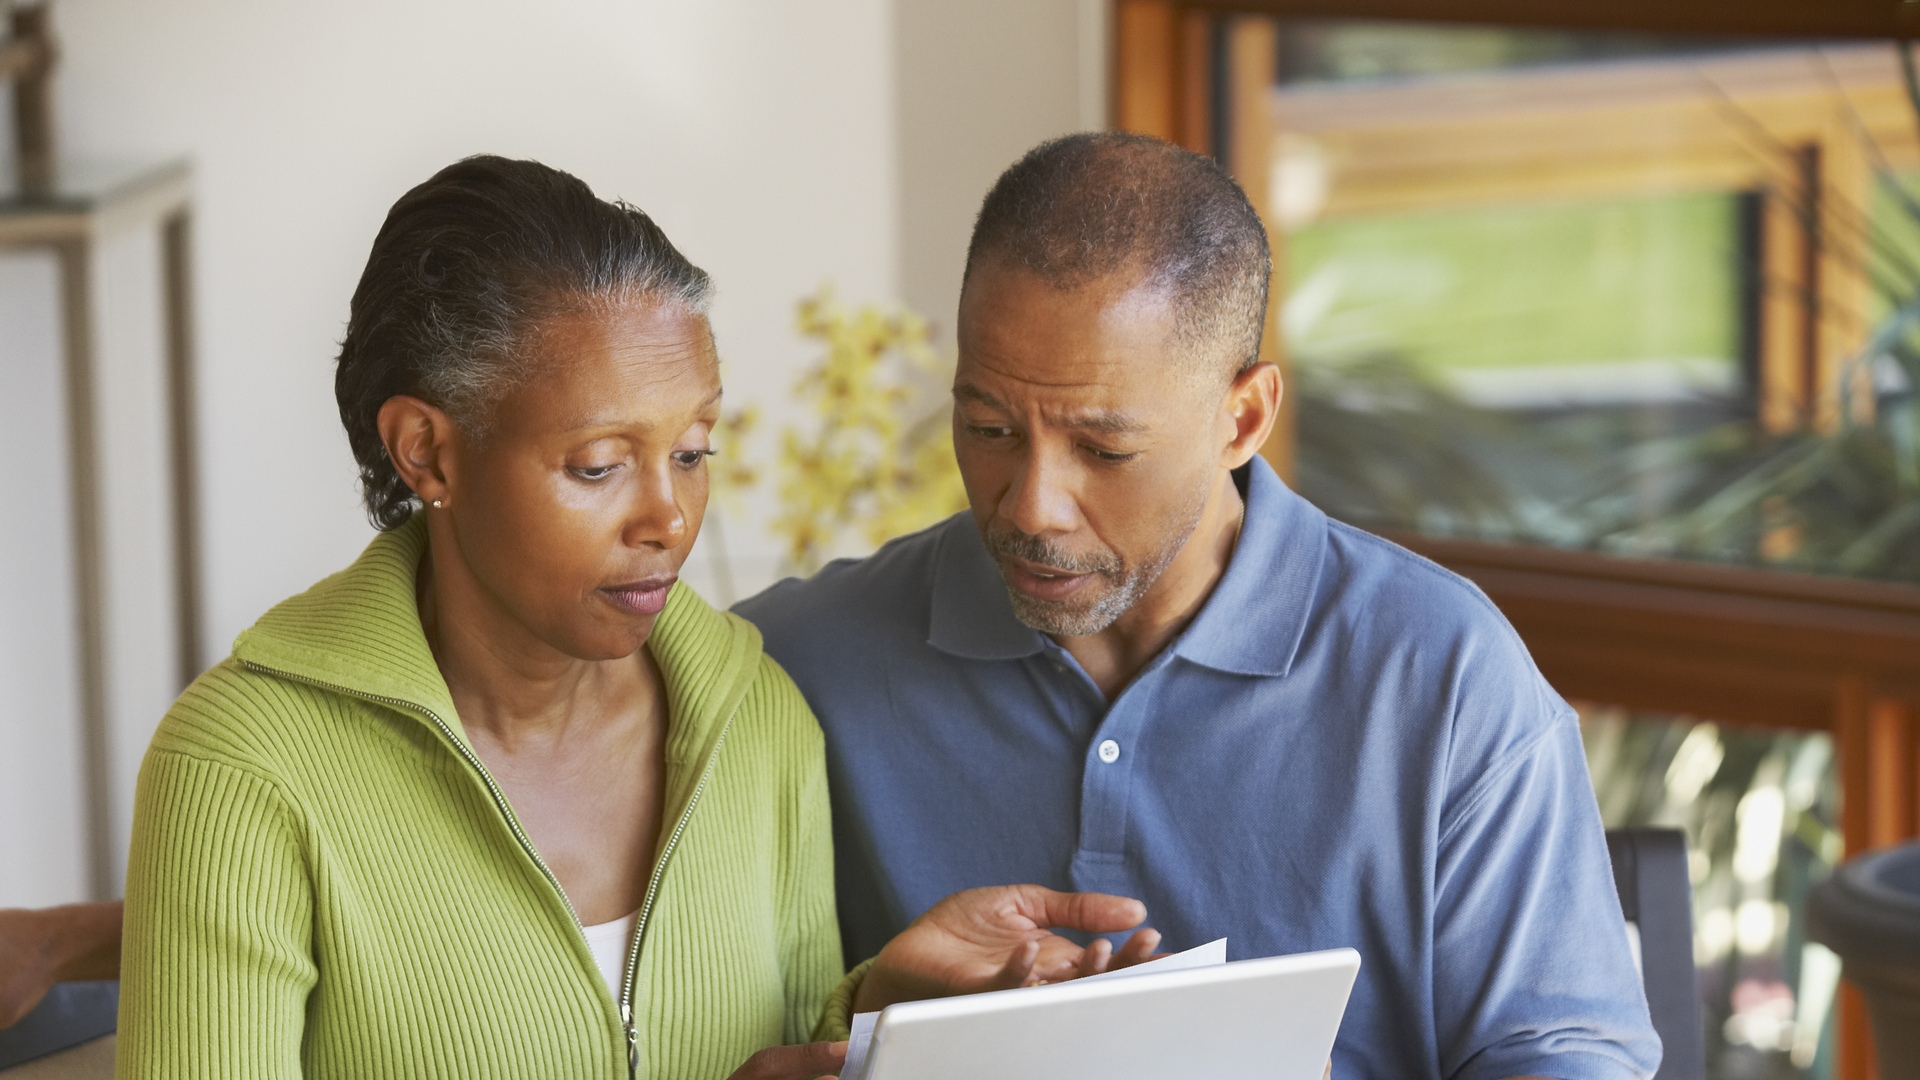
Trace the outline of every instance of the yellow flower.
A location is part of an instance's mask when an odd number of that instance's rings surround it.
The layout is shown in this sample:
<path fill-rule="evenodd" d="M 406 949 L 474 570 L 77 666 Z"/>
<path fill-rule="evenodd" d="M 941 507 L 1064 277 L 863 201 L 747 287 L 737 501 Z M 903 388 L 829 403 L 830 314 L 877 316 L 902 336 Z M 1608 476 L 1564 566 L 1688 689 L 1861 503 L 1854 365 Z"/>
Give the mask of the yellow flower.
<path fill-rule="evenodd" d="M 820 422 L 808 433 L 790 427 L 782 432 L 777 493 L 781 507 L 771 526 L 787 543 L 787 561 L 797 572 L 812 572 L 851 535 L 876 545 L 934 523 L 967 505 L 952 451 L 945 386 L 950 370 L 933 347 L 926 320 L 908 311 L 886 312 L 870 305 L 849 312 L 827 287 L 797 304 L 796 325 L 800 335 L 823 346 L 822 356 L 795 382 L 794 395 L 811 405 Z M 752 416 L 724 425 L 727 455 L 751 428 Z M 743 465 L 726 473 L 728 486 L 745 488 L 757 480 Z"/>

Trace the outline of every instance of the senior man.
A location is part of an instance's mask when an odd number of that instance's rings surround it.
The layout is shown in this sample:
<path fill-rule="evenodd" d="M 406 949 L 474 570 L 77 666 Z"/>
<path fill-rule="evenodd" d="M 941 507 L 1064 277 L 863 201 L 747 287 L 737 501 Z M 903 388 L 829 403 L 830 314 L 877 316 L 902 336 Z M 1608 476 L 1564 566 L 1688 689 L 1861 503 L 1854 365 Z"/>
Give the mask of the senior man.
<path fill-rule="evenodd" d="M 1651 1076 L 1661 1057 L 1628 944 L 1574 713 L 1541 678 L 1509 624 L 1472 585 L 1388 542 L 1332 520 L 1288 489 L 1260 457 L 1283 392 L 1277 369 L 1257 361 L 1271 268 L 1264 227 L 1238 187 L 1214 162 L 1143 136 L 1086 133 L 1043 144 L 1006 171 L 985 199 L 972 237 L 959 307 L 953 441 L 972 510 L 804 581 L 787 581 L 739 605 L 807 696 L 827 733 L 843 934 L 850 961 L 866 957 L 942 896 L 968 886 L 1020 881 L 1141 897 L 1171 949 L 1225 935 L 1238 958 L 1352 945 L 1365 961 L 1333 1056 L 1336 1076 L 1609 1079 Z"/>

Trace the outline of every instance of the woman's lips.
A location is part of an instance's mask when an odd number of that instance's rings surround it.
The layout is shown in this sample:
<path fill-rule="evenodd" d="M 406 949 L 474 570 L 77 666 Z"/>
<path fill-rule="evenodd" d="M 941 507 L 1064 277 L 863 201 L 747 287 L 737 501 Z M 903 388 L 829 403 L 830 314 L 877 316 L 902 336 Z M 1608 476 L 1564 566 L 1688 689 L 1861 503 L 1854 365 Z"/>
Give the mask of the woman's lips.
<path fill-rule="evenodd" d="M 676 579 L 668 576 L 614 586 L 602 587 L 599 591 L 608 597 L 615 605 L 632 614 L 644 616 L 658 615 L 665 606 L 670 588 Z"/>
<path fill-rule="evenodd" d="M 1003 561 L 1003 571 L 1010 585 L 1023 594 L 1041 600 L 1058 601 L 1067 599 L 1095 575 L 1088 573 L 1075 573 L 1010 558 Z"/>

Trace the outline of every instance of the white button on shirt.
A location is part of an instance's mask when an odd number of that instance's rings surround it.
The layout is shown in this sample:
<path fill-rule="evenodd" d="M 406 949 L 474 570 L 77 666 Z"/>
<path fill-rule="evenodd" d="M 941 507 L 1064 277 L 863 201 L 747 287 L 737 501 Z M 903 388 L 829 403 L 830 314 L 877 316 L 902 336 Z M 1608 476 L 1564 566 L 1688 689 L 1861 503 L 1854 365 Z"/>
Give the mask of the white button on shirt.
<path fill-rule="evenodd" d="M 1098 747 L 1097 752 L 1101 761 L 1111 764 L 1117 761 L 1120 756 L 1121 748 L 1115 740 L 1109 739 L 1101 742 Z"/>

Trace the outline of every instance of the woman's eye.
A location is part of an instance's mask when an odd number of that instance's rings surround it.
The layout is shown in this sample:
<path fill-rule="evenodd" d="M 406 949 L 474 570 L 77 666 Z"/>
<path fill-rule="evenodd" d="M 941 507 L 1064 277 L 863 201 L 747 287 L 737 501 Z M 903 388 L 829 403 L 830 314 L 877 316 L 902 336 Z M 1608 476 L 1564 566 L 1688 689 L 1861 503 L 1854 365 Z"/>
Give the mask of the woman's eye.
<path fill-rule="evenodd" d="M 602 480 L 616 471 L 619 466 L 615 464 L 610 465 L 590 466 L 570 466 L 569 471 L 577 478 L 588 481 L 597 481 Z"/>
<path fill-rule="evenodd" d="M 705 458 L 713 455 L 717 452 L 708 448 L 704 450 L 677 451 L 673 456 L 676 461 L 681 467 L 689 470 L 697 467 Z"/>

